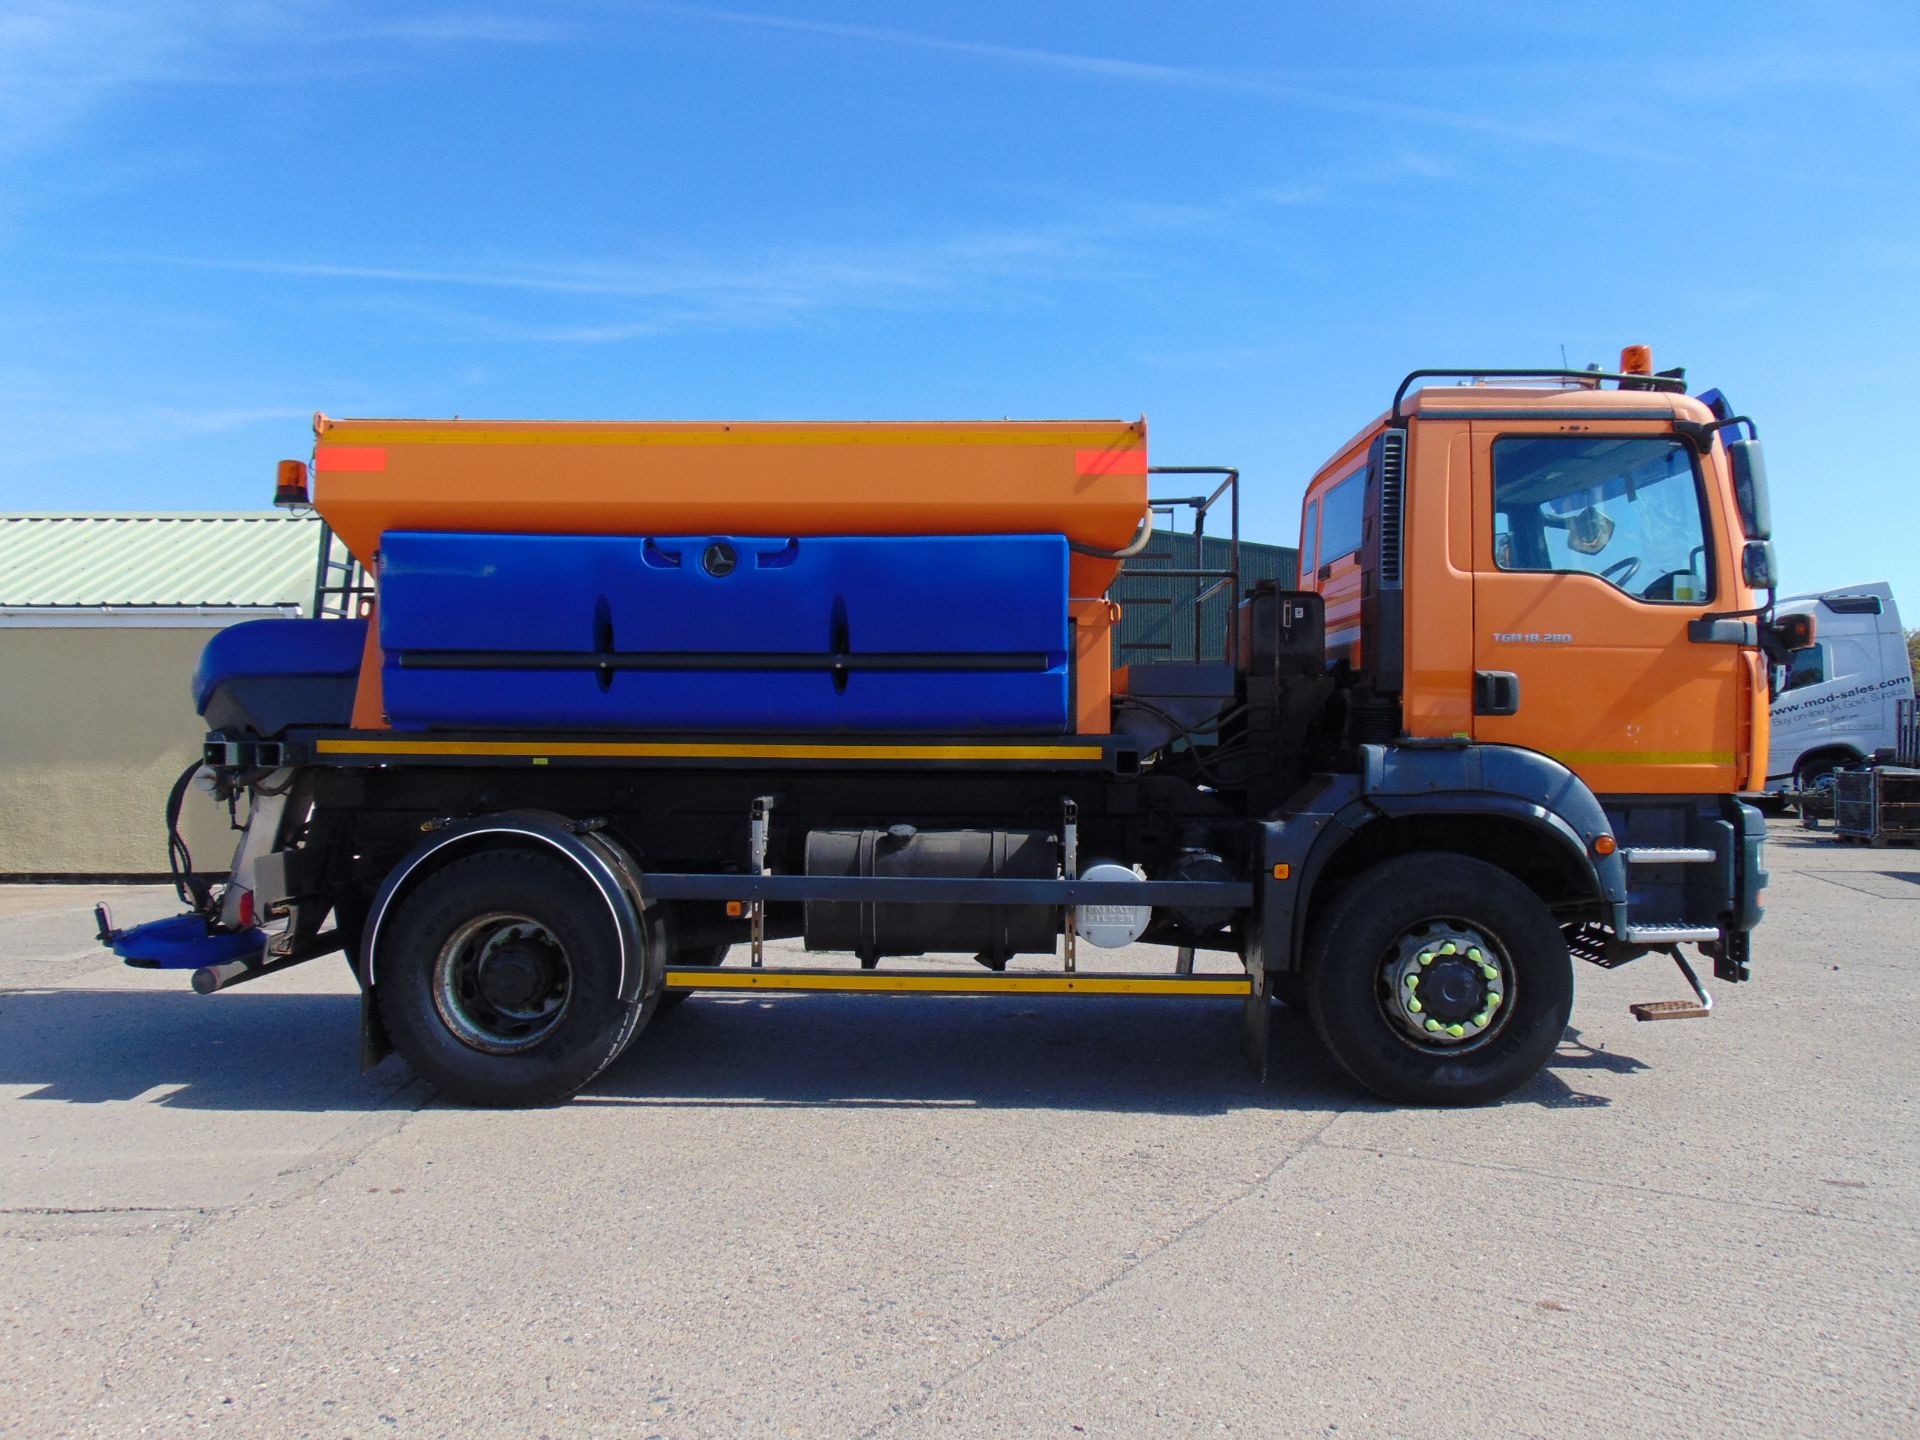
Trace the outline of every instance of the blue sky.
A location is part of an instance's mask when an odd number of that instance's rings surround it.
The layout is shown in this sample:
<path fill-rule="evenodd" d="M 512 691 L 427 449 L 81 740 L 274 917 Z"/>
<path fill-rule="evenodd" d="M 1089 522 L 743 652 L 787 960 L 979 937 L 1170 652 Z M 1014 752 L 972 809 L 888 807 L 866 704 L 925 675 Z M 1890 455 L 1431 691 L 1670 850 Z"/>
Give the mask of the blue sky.
<path fill-rule="evenodd" d="M 1241 465 L 1249 537 L 1292 543 L 1303 481 L 1418 366 L 1613 362 L 1622 343 L 1642 342 L 1755 415 L 1767 443 L 1788 589 L 1887 577 L 1920 623 L 1911 427 L 1920 293 L 1920 44 L 1905 5 L 1165 4 L 1161 3 L 617 3 L 420 7 L 363 3 L 0 3 L 0 509 L 257 507 L 269 494 L 274 460 L 307 451 L 309 414 L 809 418 L 1149 416 L 1156 462 Z"/>

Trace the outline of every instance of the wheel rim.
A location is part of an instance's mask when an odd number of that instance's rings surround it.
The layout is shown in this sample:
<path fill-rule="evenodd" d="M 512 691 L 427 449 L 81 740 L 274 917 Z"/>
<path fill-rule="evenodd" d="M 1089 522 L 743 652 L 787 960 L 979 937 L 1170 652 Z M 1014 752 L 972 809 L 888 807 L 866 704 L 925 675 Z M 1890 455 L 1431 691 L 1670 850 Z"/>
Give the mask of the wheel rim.
<path fill-rule="evenodd" d="M 1380 1004 L 1400 1038 L 1420 1048 L 1457 1054 L 1486 1045 L 1505 1028 L 1516 998 L 1512 963 L 1503 946 L 1481 928 L 1453 919 L 1434 919 L 1407 928 L 1382 957 L 1378 973 Z"/>
<path fill-rule="evenodd" d="M 513 1053 L 535 1046 L 556 1028 L 572 996 L 572 970 L 566 951 L 552 931 L 530 916 L 494 911 L 465 922 L 448 937 L 436 956 L 432 977 L 433 1001 L 443 1024 L 462 1044 L 487 1053 Z"/>

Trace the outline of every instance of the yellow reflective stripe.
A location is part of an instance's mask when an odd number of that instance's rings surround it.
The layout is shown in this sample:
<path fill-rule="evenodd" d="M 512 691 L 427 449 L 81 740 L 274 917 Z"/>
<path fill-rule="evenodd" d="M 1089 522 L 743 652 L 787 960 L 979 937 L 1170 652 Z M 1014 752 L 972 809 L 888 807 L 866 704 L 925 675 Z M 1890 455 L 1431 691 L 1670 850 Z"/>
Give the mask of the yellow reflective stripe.
<path fill-rule="evenodd" d="M 1066 993 L 1108 995 L 1191 995 L 1245 997 L 1251 984 L 1245 976 L 1198 979 L 1171 979 L 1145 976 L 1043 975 L 894 974 L 865 972 L 830 973 L 765 970 L 696 968 L 667 970 L 667 988 L 714 990 L 959 993 Z"/>
<path fill-rule="evenodd" d="M 1111 427 L 1016 430 L 956 426 L 952 429 L 872 426 L 836 426 L 779 428 L 704 426 L 684 429 L 581 425 L 577 428 L 410 428 L 336 422 L 319 441 L 319 445 L 544 446 L 676 447 L 697 446 L 935 446 L 1141 448 L 1146 437 L 1131 422 L 1115 422 Z"/>
<path fill-rule="evenodd" d="M 1548 751 L 1553 757 L 1568 765 L 1696 765 L 1731 766 L 1736 762 L 1734 752 L 1702 751 L 1669 751 L 1631 750 L 1627 751 Z"/>
<path fill-rule="evenodd" d="M 316 753 L 346 755 L 607 758 L 761 759 L 769 760 L 862 759 L 933 761 L 1052 760 L 1100 761 L 1105 752 L 1098 745 L 826 745 L 620 742 L 616 743 L 322 739 L 316 743 Z"/>

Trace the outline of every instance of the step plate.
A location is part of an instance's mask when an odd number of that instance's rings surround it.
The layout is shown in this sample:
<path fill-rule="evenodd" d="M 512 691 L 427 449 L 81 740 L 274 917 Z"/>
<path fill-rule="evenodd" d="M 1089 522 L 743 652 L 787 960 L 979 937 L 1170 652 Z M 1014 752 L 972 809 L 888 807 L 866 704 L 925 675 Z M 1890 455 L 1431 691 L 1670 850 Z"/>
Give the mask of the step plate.
<path fill-rule="evenodd" d="M 1631 1004 L 1630 1011 L 1638 1021 L 1708 1018 L 1710 1010 L 1695 1000 L 1664 1000 Z"/>
<path fill-rule="evenodd" d="M 1715 851 L 1708 848 L 1686 847 L 1632 847 L 1621 849 L 1621 856 L 1628 865 L 1667 864 L 1701 864 L 1715 862 L 1718 857 Z"/>

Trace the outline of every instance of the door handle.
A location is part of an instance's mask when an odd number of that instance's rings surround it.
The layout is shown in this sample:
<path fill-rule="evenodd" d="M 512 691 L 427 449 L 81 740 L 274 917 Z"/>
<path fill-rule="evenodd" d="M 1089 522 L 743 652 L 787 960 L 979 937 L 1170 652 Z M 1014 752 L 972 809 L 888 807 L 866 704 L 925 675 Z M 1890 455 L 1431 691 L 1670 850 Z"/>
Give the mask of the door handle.
<path fill-rule="evenodd" d="M 1476 670 L 1474 684 L 1474 710 L 1476 715 L 1495 717 L 1516 715 L 1520 702 L 1519 677 L 1513 672 Z"/>

